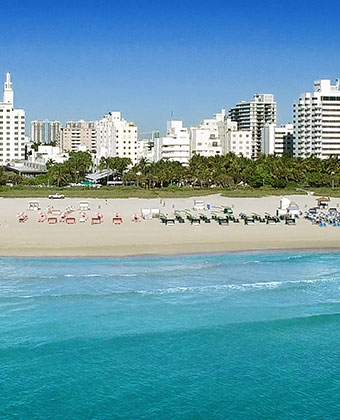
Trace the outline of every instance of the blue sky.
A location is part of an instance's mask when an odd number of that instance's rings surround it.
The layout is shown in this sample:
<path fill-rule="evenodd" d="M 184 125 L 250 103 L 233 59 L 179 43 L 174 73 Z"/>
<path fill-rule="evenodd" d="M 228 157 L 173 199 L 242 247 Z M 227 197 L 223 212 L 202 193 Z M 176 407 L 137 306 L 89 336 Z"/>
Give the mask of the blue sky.
<path fill-rule="evenodd" d="M 279 124 L 291 121 L 292 102 L 304 91 L 312 89 L 314 79 L 340 77 L 339 20 L 340 5 L 336 1 L 318 0 L 212 0 L 208 1 L 100 0 L 87 1 L 65 0 L 12 0 L 1 2 L 0 77 L 10 70 L 14 82 L 16 105 L 25 109 L 28 121 L 35 119 L 97 119 L 107 112 L 121 109 L 124 117 L 137 123 L 141 133 L 157 129 L 164 131 L 172 110 L 176 119 L 183 119 L 186 125 L 196 124 L 200 119 L 208 118 L 223 108 L 229 108 L 242 99 L 249 100 L 254 93 L 274 93 L 278 103 Z"/>

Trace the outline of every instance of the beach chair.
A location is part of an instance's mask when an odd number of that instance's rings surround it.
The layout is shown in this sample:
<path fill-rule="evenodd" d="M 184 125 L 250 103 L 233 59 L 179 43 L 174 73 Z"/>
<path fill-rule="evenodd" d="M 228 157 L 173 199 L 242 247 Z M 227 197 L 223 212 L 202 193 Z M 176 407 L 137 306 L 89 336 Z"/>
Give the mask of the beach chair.
<path fill-rule="evenodd" d="M 84 213 L 83 212 L 80 216 L 79 221 L 80 223 L 84 223 L 88 220 L 88 216 Z"/>
<path fill-rule="evenodd" d="M 211 223 L 211 219 L 207 216 L 204 214 L 200 214 L 199 216 L 201 220 L 205 222 L 206 223 Z"/>
<path fill-rule="evenodd" d="M 45 222 L 47 218 L 45 214 L 43 213 L 41 213 L 38 219 L 39 224 L 40 223 Z"/>
<path fill-rule="evenodd" d="M 223 213 L 228 215 L 231 216 L 233 215 L 233 209 L 230 207 L 224 207 L 223 212 Z"/>
<path fill-rule="evenodd" d="M 48 220 L 48 224 L 57 224 L 58 222 L 58 218 L 55 216 L 50 216 L 49 218 L 48 216 L 47 222 Z"/>
<path fill-rule="evenodd" d="M 174 216 L 175 214 L 175 218 L 178 223 L 185 223 L 185 219 L 184 219 L 179 211 L 175 211 Z"/>
<path fill-rule="evenodd" d="M 123 218 L 117 213 L 113 216 L 112 221 L 112 223 L 116 225 L 118 225 L 122 224 L 123 220 Z"/>
<path fill-rule="evenodd" d="M 66 224 L 75 224 L 76 222 L 76 221 L 75 217 L 66 217 L 65 222 L 66 220 Z"/>
<path fill-rule="evenodd" d="M 253 217 L 250 217 L 248 216 L 244 218 L 244 225 L 246 225 L 250 226 L 255 225 L 255 221 Z"/>
<path fill-rule="evenodd" d="M 95 225 L 103 223 L 101 222 L 101 218 L 97 216 L 95 216 L 91 218 L 91 225 Z"/>
<path fill-rule="evenodd" d="M 159 219 L 160 217 L 161 223 L 162 223 L 166 225 L 167 226 L 171 226 L 175 225 L 175 218 L 170 218 L 163 214 L 160 214 Z"/>
<path fill-rule="evenodd" d="M 23 223 L 27 221 L 28 219 L 28 217 L 26 213 L 22 212 L 21 212 L 16 216 L 18 217 L 18 221 L 19 223 Z"/>
<path fill-rule="evenodd" d="M 225 217 L 219 217 L 218 220 L 218 224 L 221 226 L 228 226 L 229 224 L 229 218 Z"/>

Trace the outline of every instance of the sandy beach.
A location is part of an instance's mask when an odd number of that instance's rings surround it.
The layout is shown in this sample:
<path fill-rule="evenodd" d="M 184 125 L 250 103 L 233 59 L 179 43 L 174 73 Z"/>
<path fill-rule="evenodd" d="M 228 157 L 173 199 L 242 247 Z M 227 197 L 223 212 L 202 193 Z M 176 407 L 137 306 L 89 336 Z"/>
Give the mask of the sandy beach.
<path fill-rule="evenodd" d="M 163 214 L 173 215 L 174 209 L 193 209 L 193 198 L 175 199 L 164 199 L 165 205 L 161 204 L 159 199 L 89 199 L 90 211 L 86 212 L 91 216 L 98 211 L 104 215 L 104 223 L 100 225 L 91 225 L 90 221 L 79 223 L 79 211 L 74 211 L 77 221 L 76 225 L 38 223 L 39 212 L 27 210 L 29 199 L 12 199 L 0 198 L 0 256 L 116 256 L 221 252 L 248 250 L 260 250 L 340 248 L 340 228 L 329 227 L 321 228 L 303 219 L 298 220 L 296 226 L 287 226 L 283 223 L 276 225 L 255 224 L 254 226 L 246 226 L 242 223 L 220 226 L 215 222 L 208 224 L 203 223 L 199 226 L 192 226 L 187 221 L 183 224 L 177 223 L 173 226 L 166 226 L 157 219 L 145 220 L 135 223 L 131 221 L 131 215 L 135 213 L 140 214 L 141 208 L 159 208 Z M 229 198 L 216 195 L 199 198 L 212 206 L 233 206 L 235 216 L 242 212 L 250 215 L 252 211 L 261 214 L 267 212 L 274 214 L 279 204 L 279 197 L 251 198 Z M 45 212 L 47 207 L 52 204 L 54 208 L 62 210 L 71 205 L 78 209 L 80 199 L 51 200 L 47 199 L 39 199 L 41 210 Z M 302 195 L 289 197 L 299 205 L 302 211 L 315 205 L 315 197 Z M 112 215 L 117 211 L 123 218 L 123 224 L 118 226 L 112 224 Z M 26 223 L 18 223 L 17 214 L 24 210 L 29 217 Z M 332 199 L 330 205 L 335 208 L 340 205 L 340 199 Z"/>

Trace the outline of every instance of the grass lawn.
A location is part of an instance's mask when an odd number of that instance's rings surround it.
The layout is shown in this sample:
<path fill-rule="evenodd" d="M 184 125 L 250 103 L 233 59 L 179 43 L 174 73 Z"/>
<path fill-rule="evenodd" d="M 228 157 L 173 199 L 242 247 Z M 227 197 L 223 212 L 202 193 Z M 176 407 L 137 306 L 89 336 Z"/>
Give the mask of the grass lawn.
<path fill-rule="evenodd" d="M 294 189 L 285 189 L 261 188 L 257 189 L 249 188 L 236 189 L 206 188 L 172 187 L 161 189 L 153 189 L 149 190 L 136 187 L 125 187 L 121 186 L 111 187 L 103 187 L 99 189 L 85 187 L 53 188 L 29 186 L 18 185 L 13 187 L 3 186 L 0 187 L 0 197 L 15 198 L 44 198 L 51 194 L 58 192 L 63 194 L 68 198 L 133 198 L 181 198 L 214 194 L 219 194 L 230 197 L 260 197 L 276 195 L 277 196 L 285 195 L 304 194 L 304 190 Z M 323 195 L 336 197 L 340 197 L 340 188 L 313 188 L 314 195 Z"/>

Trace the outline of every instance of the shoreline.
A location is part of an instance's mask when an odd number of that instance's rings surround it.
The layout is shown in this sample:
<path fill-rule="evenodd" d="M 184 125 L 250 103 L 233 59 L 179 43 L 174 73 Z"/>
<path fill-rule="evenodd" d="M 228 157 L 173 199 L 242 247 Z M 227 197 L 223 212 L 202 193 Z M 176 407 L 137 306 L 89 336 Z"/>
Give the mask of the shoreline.
<path fill-rule="evenodd" d="M 158 252 L 140 253 L 134 253 L 108 254 L 99 252 L 95 254 L 87 254 L 82 251 L 78 254 L 62 253 L 59 252 L 54 254 L 52 253 L 47 255 L 45 251 L 43 254 L 40 250 L 35 253 L 21 253 L 19 252 L 14 254 L 8 253 L 0 253 L 0 259 L 4 259 L 8 258 L 15 259 L 32 259 L 36 258 L 41 259 L 108 259 L 153 258 L 175 258 L 201 256 L 214 256 L 223 255 L 246 254 L 250 255 L 267 254 L 282 254 L 296 251 L 297 252 L 322 253 L 335 253 L 340 252 L 340 246 L 334 246 L 312 247 L 300 246 L 302 247 L 262 248 L 250 248 L 230 249 L 218 251 L 208 251 L 176 252 L 178 251 L 162 253 Z"/>

